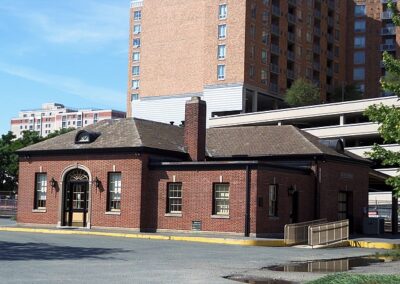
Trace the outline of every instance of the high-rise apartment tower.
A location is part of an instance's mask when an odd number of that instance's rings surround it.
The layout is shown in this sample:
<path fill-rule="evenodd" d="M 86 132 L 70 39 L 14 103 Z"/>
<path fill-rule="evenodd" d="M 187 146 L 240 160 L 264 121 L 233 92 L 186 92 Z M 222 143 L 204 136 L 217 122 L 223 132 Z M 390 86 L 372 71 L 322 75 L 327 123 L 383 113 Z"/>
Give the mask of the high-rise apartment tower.
<path fill-rule="evenodd" d="M 207 103 L 209 116 L 213 115 L 267 110 L 278 107 L 285 91 L 296 78 L 305 77 L 319 85 L 321 89 L 321 100 L 325 101 L 334 88 L 346 81 L 346 69 L 343 63 L 346 59 L 346 15 L 347 1 L 321 0 L 198 0 L 194 1 L 180 0 L 131 0 L 128 97 L 127 98 L 128 115 L 167 122 L 173 121 L 177 123 L 183 120 L 184 102 L 194 95 L 202 97 Z"/>

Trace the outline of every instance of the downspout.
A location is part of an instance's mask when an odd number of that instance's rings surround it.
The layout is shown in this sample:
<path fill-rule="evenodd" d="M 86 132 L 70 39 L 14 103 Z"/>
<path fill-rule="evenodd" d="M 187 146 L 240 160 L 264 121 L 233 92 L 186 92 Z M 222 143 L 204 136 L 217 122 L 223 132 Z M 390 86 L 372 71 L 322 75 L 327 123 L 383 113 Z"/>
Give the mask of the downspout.
<path fill-rule="evenodd" d="M 320 217 L 320 173 L 321 175 L 320 170 L 317 159 L 315 165 L 315 191 L 314 210 L 314 219 L 319 219 Z"/>
<path fill-rule="evenodd" d="M 245 217 L 245 226 L 244 230 L 245 232 L 244 236 L 247 237 L 251 236 L 250 235 L 250 212 L 251 186 L 250 173 L 251 175 L 250 165 L 246 165 L 246 198 Z"/>

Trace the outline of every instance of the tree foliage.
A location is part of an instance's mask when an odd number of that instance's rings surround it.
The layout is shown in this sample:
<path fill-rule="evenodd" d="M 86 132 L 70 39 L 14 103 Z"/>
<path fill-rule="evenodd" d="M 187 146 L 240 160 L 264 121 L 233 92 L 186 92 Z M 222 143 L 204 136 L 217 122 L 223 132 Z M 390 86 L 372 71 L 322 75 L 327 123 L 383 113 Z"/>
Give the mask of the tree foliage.
<path fill-rule="evenodd" d="M 72 128 L 68 128 L 52 133 L 45 138 L 40 137 L 38 133 L 34 131 L 24 131 L 21 138 L 15 139 L 16 137 L 11 131 L 6 134 L 2 135 L 0 139 L 0 191 L 16 191 L 18 183 L 18 172 L 19 160 L 16 151 L 27 146 L 34 144 L 39 142 L 68 132 L 74 129 Z"/>
<path fill-rule="evenodd" d="M 299 106 L 303 106 L 316 104 L 320 104 L 320 91 L 318 87 L 310 82 L 304 79 L 297 79 L 292 85 L 286 92 L 284 99 L 287 104 L 294 107 Z"/>
<path fill-rule="evenodd" d="M 338 102 L 356 100 L 362 99 L 362 93 L 358 86 L 352 84 L 350 85 L 346 85 L 343 91 L 342 87 L 335 88 L 334 93 L 332 94 L 330 98 L 330 102 Z M 343 93 L 344 90 L 344 95 Z"/>
<path fill-rule="evenodd" d="M 386 143 L 400 144 L 400 108 L 396 108 L 395 106 L 386 106 L 382 104 L 380 105 L 375 105 L 368 108 L 365 113 L 371 121 L 379 123 L 379 132 Z M 392 92 L 400 98 L 400 60 L 393 58 L 389 53 L 385 52 L 383 55 L 383 59 L 385 68 L 389 73 L 390 77 L 382 78 L 381 81 L 382 88 L 387 91 Z M 400 167 L 400 153 L 384 149 L 384 148 L 379 145 L 375 144 L 372 150 L 369 154 L 372 159 L 379 160 L 384 165 L 396 167 Z M 400 196 L 400 177 L 399 173 L 395 176 L 390 178 L 386 181 L 388 185 L 392 186 L 397 196 Z M 395 25 L 400 26 L 400 17 L 395 5 L 390 0 L 388 6 L 393 12 L 393 21 Z"/>

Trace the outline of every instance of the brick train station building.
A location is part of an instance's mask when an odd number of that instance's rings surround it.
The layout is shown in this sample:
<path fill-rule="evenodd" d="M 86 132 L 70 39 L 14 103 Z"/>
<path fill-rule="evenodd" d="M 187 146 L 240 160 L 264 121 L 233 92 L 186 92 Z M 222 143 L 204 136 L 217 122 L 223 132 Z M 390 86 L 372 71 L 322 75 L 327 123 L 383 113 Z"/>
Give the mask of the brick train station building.
<path fill-rule="evenodd" d="M 262 236 L 282 233 L 285 224 L 321 218 L 326 218 L 330 221 L 349 219 L 354 230 L 359 231 L 368 206 L 369 176 L 372 172 L 369 161 L 344 151 L 342 141 L 323 141 L 292 126 L 259 126 L 216 128 L 206 129 L 206 104 L 196 96 L 186 103 L 185 126 L 178 126 L 134 118 L 104 121 L 27 147 L 19 151 L 20 163 L 19 198 L 17 221 L 21 224 L 42 224 L 48 226 L 72 226 L 92 228 L 126 228 L 144 231 L 191 231 L 218 232 Z"/>

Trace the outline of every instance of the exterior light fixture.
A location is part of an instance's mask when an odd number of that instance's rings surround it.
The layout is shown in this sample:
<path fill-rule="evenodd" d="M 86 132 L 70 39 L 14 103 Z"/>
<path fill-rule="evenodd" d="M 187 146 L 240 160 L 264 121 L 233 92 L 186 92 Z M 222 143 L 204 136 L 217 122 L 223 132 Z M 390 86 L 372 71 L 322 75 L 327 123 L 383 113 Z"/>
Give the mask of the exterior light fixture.
<path fill-rule="evenodd" d="M 296 186 L 291 185 L 288 189 L 288 195 L 293 195 L 296 191 Z"/>
<path fill-rule="evenodd" d="M 55 188 L 57 184 L 57 182 L 54 178 L 53 176 L 51 180 L 50 179 L 50 184 L 52 188 Z"/>
<path fill-rule="evenodd" d="M 98 189 L 100 185 L 100 181 L 97 176 L 96 176 L 92 182 L 92 185 L 95 186 L 96 190 Z"/>

